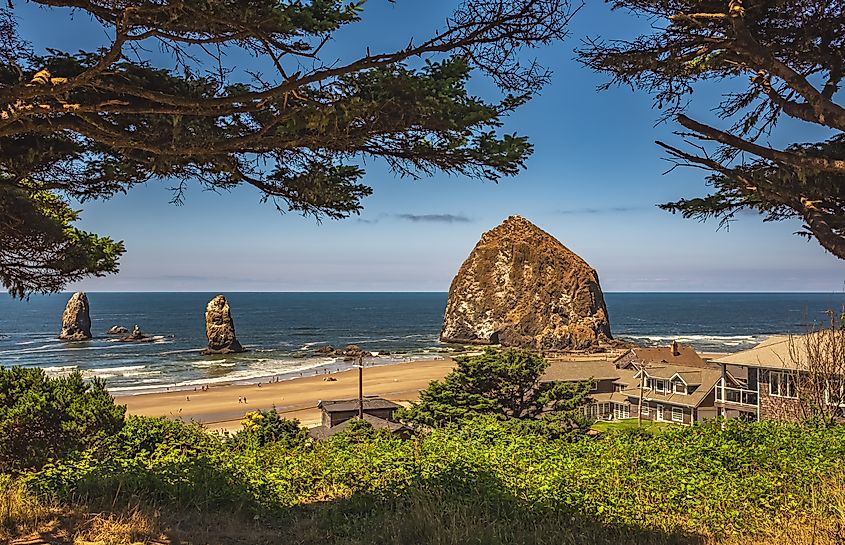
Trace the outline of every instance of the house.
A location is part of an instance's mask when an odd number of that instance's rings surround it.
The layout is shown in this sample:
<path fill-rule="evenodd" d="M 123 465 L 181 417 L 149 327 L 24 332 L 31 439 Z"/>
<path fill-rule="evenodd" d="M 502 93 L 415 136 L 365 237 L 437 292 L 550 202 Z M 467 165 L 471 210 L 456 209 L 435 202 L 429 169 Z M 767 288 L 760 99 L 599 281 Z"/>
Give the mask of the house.
<path fill-rule="evenodd" d="M 632 348 L 612 362 L 552 362 L 542 380 L 572 382 L 584 380 L 594 380 L 590 396 L 594 401 L 583 409 L 588 417 L 599 419 L 619 419 L 636 418 L 639 414 L 642 419 L 689 425 L 717 416 L 718 412 L 715 406 L 716 387 L 722 378 L 720 366 L 704 361 L 692 346 L 673 343 L 667 347 Z M 728 385 L 739 386 L 739 382 L 728 376 Z"/>
<path fill-rule="evenodd" d="M 629 405 L 626 398 L 615 394 L 618 390 L 619 380 L 633 375 L 633 371 L 618 368 L 612 361 L 562 361 L 558 360 L 550 363 L 541 380 L 543 382 L 579 382 L 589 380 L 594 381 L 589 395 L 593 402 L 584 408 L 585 413 L 588 417 L 598 419 L 626 418 L 629 412 Z"/>
<path fill-rule="evenodd" d="M 796 421 L 802 418 L 802 405 L 799 396 L 799 387 L 811 373 L 820 371 L 811 369 L 811 352 L 818 356 L 827 352 L 834 346 L 824 342 L 811 342 L 816 336 L 831 333 L 823 331 L 794 337 L 782 335 L 770 337 L 754 348 L 715 359 L 721 367 L 724 378 L 717 389 L 716 405 L 721 415 L 727 418 L 738 417 L 759 420 L 775 420 Z M 831 383 L 841 384 L 843 368 L 835 363 L 827 363 L 824 370 L 838 376 L 829 378 Z M 739 377 L 739 386 L 730 384 L 730 377 Z"/>
<path fill-rule="evenodd" d="M 411 429 L 395 421 L 394 413 L 401 406 L 393 402 L 377 396 L 365 396 L 360 404 L 358 399 L 320 401 L 317 406 L 321 411 L 321 425 L 309 430 L 309 434 L 316 439 L 324 439 L 332 436 L 346 429 L 359 414 L 359 410 L 363 404 L 363 420 L 370 423 L 375 429 L 388 429 L 392 434 L 403 436 L 409 436 Z"/>
<path fill-rule="evenodd" d="M 718 368 L 696 367 L 674 364 L 651 363 L 634 372 L 632 383 L 625 384 L 620 394 L 627 397 L 632 407 L 634 417 L 639 412 L 642 419 L 688 425 L 718 416 L 715 406 L 715 389 L 721 378 L 721 373 Z"/>

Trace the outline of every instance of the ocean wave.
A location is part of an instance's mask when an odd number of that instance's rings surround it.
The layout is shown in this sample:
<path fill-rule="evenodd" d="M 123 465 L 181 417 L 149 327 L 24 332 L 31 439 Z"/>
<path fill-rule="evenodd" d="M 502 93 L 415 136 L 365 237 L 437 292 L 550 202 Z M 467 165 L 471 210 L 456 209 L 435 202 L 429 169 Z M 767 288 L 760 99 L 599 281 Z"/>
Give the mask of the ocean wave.
<path fill-rule="evenodd" d="M 130 365 L 128 366 L 111 367 L 95 368 L 85 369 L 83 372 L 97 375 L 101 374 L 112 373 L 120 373 L 130 371 L 135 371 L 145 369 L 147 365 Z"/>
<path fill-rule="evenodd" d="M 42 367 L 41 369 L 45 372 L 49 374 L 58 373 L 64 373 L 71 372 L 79 367 L 76 365 L 69 365 L 67 366 L 56 366 Z"/>

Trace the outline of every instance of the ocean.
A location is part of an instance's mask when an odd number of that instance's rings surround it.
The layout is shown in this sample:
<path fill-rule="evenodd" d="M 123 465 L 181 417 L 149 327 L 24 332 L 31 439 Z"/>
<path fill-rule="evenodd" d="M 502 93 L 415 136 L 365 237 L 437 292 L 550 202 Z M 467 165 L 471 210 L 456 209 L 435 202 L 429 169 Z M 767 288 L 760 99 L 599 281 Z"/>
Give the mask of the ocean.
<path fill-rule="evenodd" d="M 87 378 L 101 377 L 116 396 L 170 388 L 187 389 L 220 382 L 253 382 L 270 377 L 288 378 L 348 367 L 350 363 L 313 353 L 317 347 L 328 344 L 339 348 L 353 343 L 373 352 L 389 352 L 371 363 L 387 363 L 427 358 L 446 353 L 448 349 L 437 341 L 447 297 L 446 293 L 246 293 L 227 293 L 238 337 L 249 353 L 223 356 L 202 356 L 199 351 L 205 347 L 204 310 L 213 293 L 89 293 L 94 340 L 69 344 L 58 340 L 62 311 L 70 294 L 34 296 L 27 302 L 0 296 L 0 365 L 40 367 L 55 376 L 78 370 Z M 605 293 L 613 336 L 648 345 L 666 345 L 674 339 L 703 351 L 732 352 L 750 348 L 771 334 L 802 333 L 812 324 L 825 322 L 827 309 L 841 312 L 845 305 L 845 293 Z M 131 327 L 137 323 L 145 333 L 157 336 L 154 342 L 137 344 L 118 342 L 104 333 L 113 325 Z"/>

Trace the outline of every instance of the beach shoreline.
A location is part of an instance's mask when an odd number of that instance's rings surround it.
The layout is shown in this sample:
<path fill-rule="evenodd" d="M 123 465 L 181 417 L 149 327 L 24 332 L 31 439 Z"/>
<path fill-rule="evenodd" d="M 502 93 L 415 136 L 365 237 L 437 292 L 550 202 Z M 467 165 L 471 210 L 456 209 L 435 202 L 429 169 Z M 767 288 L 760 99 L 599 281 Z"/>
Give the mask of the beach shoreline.
<path fill-rule="evenodd" d="M 309 366 L 289 369 L 268 370 L 262 373 L 242 378 L 235 378 L 228 380 L 216 378 L 212 379 L 197 379 L 180 382 L 112 388 L 107 388 L 112 396 L 119 399 L 141 395 L 182 392 L 201 392 L 203 387 L 214 388 L 224 386 L 241 386 L 274 384 L 304 378 L 329 375 L 355 368 L 357 363 L 351 360 L 346 361 L 341 357 L 334 357 L 326 358 L 331 360 Z M 369 357 L 364 359 L 364 366 L 368 368 L 397 365 L 419 361 L 425 361 L 452 358 L 447 354 L 435 354 L 423 356 L 409 356 L 398 359 L 394 357 Z"/>
<path fill-rule="evenodd" d="M 316 406 L 320 400 L 357 398 L 358 392 L 358 370 L 349 368 L 335 372 L 294 378 L 267 383 L 213 385 L 206 390 L 185 390 L 139 394 L 117 397 L 116 402 L 127 405 L 127 413 L 133 415 L 164 417 L 202 424 L 212 432 L 234 432 L 241 428 L 240 421 L 248 411 L 276 409 L 284 418 L 296 418 L 306 427 L 320 424 L 320 413 Z M 365 395 L 378 395 L 399 403 L 406 404 L 417 399 L 419 392 L 433 380 L 440 380 L 454 368 L 454 360 L 448 357 L 366 366 L 363 373 L 363 389 Z"/>

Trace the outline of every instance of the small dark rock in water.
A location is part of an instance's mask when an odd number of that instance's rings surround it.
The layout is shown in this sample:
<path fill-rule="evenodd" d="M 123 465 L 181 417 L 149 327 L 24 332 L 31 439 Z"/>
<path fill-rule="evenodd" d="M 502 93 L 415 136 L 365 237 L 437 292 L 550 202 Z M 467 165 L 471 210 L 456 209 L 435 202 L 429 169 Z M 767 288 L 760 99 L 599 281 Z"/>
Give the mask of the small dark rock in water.
<path fill-rule="evenodd" d="M 223 295 L 217 295 L 208 303 L 205 314 L 206 322 L 206 332 L 208 340 L 208 347 L 201 352 L 206 355 L 217 354 L 239 353 L 246 351 L 236 339 L 234 324 L 231 315 L 229 304 Z"/>
<path fill-rule="evenodd" d="M 329 345 L 326 345 L 315 350 L 315 353 L 320 354 L 333 354 L 337 351 L 336 350 L 333 346 Z"/>
<path fill-rule="evenodd" d="M 123 337 L 118 340 L 121 342 L 150 342 L 154 340 L 153 336 L 147 335 L 142 333 L 139 326 L 135 325 L 131 334 L 127 336 Z"/>
<path fill-rule="evenodd" d="M 118 334 L 124 334 L 129 333 L 129 329 L 123 326 L 119 326 L 115 325 L 110 328 L 106 333 L 111 335 Z"/>
<path fill-rule="evenodd" d="M 88 299 L 84 292 L 77 292 L 72 295 L 67 304 L 62 316 L 62 323 L 61 332 L 59 337 L 61 340 L 72 341 L 90 340 L 92 338 Z"/>

